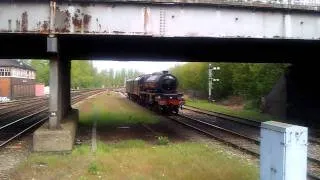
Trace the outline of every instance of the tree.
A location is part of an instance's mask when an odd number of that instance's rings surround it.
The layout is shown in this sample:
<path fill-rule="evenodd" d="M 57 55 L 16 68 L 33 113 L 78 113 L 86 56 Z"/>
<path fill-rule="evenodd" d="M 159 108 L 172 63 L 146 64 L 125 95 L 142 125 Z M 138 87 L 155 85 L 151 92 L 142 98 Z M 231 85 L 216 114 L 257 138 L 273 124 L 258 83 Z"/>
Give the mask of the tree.
<path fill-rule="evenodd" d="M 123 69 L 115 71 L 112 68 L 108 70 L 103 70 L 99 73 L 97 69 L 92 65 L 91 61 L 81 60 L 73 60 L 71 64 L 71 87 L 75 89 L 78 88 L 91 88 L 112 87 L 116 87 L 123 86 L 125 79 L 134 78 L 141 74 L 141 73 L 136 70 L 131 69 L 127 70 Z M 44 83 L 45 85 L 49 85 L 49 60 L 26 60 L 28 61 L 23 61 L 33 67 L 36 71 L 36 83 Z"/>
<path fill-rule="evenodd" d="M 214 63 L 210 63 L 215 67 L 220 67 L 220 70 L 214 72 L 214 78 L 221 80 L 213 82 L 213 94 L 216 99 L 220 99 L 225 98 L 229 96 L 235 95 L 243 97 L 249 100 L 259 100 L 261 96 L 265 96 L 272 88 L 276 82 L 285 71 L 288 66 L 287 64 L 268 64 L 260 63 L 262 64 L 246 63 Z M 209 63 L 195 63 L 193 62 L 180 65 L 174 67 L 170 70 L 178 79 L 180 83 L 179 89 L 183 90 L 196 90 L 208 94 L 208 71 Z"/>
<path fill-rule="evenodd" d="M 49 61 L 47 60 L 31 60 L 27 62 L 30 66 L 36 70 L 36 82 L 39 83 L 44 83 L 46 86 L 49 85 Z"/>

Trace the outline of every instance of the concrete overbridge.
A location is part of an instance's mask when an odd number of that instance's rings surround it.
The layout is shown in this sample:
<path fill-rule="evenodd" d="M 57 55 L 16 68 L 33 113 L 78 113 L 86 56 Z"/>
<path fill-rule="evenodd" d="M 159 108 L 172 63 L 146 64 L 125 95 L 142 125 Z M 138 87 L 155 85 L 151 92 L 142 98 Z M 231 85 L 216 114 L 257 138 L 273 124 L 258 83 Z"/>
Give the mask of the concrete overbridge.
<path fill-rule="evenodd" d="M 0 58 L 25 58 L 50 59 L 50 110 L 49 129 L 54 130 L 60 129 L 62 123 L 71 112 L 70 99 L 70 59 L 103 59 L 126 60 L 145 60 L 204 61 L 249 62 L 308 63 L 312 64 L 320 48 L 320 1 L 294 1 L 290 0 L 276 1 L 242 1 L 222 0 L 218 1 L 204 0 L 171 1 L 165 0 L 157 0 L 153 1 L 145 0 L 115 0 L 111 1 L 103 0 L 2 0 L 0 4 Z M 315 67 L 303 65 L 304 68 L 292 70 L 293 74 L 308 72 L 308 78 Z M 290 82 L 290 89 L 298 89 L 300 81 L 294 80 Z M 303 96 L 307 91 L 294 90 L 287 94 Z M 45 132 L 34 137 L 46 140 L 49 136 Z M 316 92 L 312 90 L 312 95 L 319 97 Z M 289 99 L 294 103 L 302 101 Z M 312 83 L 303 85 L 312 87 Z M 308 100 L 313 98 L 309 93 Z M 60 139 L 52 136 L 56 141 Z"/>

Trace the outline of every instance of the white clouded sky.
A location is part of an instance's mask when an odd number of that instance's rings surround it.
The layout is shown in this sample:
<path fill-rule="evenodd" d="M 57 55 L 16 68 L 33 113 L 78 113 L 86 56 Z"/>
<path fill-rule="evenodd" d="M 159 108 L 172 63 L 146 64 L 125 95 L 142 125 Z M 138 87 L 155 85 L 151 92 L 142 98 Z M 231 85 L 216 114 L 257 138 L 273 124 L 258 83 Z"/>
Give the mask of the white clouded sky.
<path fill-rule="evenodd" d="M 119 70 L 123 68 L 128 69 L 134 69 L 140 71 L 138 72 L 146 73 L 150 73 L 157 72 L 165 70 L 167 70 L 172 67 L 173 67 L 177 64 L 181 64 L 184 62 L 158 62 L 152 61 L 154 62 L 146 61 L 108 61 L 96 60 L 98 61 L 93 61 L 93 65 L 99 70 L 99 73 L 101 70 L 113 68 L 115 70 Z"/>

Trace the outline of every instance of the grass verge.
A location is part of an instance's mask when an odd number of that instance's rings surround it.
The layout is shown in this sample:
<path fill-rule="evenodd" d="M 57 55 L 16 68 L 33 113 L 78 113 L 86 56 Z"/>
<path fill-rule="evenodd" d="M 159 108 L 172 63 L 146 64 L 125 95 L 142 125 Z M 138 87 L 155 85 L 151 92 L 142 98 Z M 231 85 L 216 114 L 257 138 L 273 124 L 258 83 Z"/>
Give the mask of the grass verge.
<path fill-rule="evenodd" d="M 198 179 L 233 180 L 253 180 L 258 179 L 258 168 L 256 164 L 251 164 L 245 159 L 227 152 L 222 146 L 214 145 L 209 146 L 203 143 L 193 143 L 189 142 L 179 143 L 172 143 L 168 137 L 164 136 L 159 136 L 157 144 L 152 144 L 139 139 L 134 139 L 111 142 L 104 142 L 98 141 L 96 151 L 92 153 L 90 144 L 83 144 L 75 147 L 71 153 L 63 155 L 35 153 L 31 154 L 26 161 L 19 166 L 11 176 L 11 179 L 39 179 L 43 180 L 52 179 L 56 180 L 65 179 L 80 180 L 103 179 L 169 179 L 180 180 Z M 109 94 L 105 93 L 87 101 L 80 106 L 80 124 L 85 125 L 91 125 L 93 120 L 97 120 L 99 126 L 103 125 L 114 126 L 123 124 L 150 123 L 155 123 L 158 121 L 156 117 L 139 106 L 129 102 L 114 94 Z"/>
<path fill-rule="evenodd" d="M 256 110 L 237 110 L 226 107 L 228 106 L 218 105 L 214 103 L 209 103 L 208 101 L 204 100 L 196 100 L 190 101 L 192 100 L 187 100 L 186 105 L 189 105 L 200 109 L 217 112 L 233 116 L 255 120 L 260 121 L 267 121 L 271 120 L 276 121 L 281 119 L 273 117 L 269 115 L 260 113 Z"/>
<path fill-rule="evenodd" d="M 79 107 L 80 115 L 79 125 L 91 125 L 96 119 L 98 126 L 108 125 L 106 126 L 115 126 L 135 124 L 142 123 L 149 124 L 156 123 L 159 121 L 157 117 L 143 108 L 136 104 L 120 97 L 116 94 L 112 92 L 106 93 L 95 98 L 89 100 L 83 104 Z"/>
<path fill-rule="evenodd" d="M 251 165 L 245 160 L 238 157 L 226 153 L 219 147 L 213 147 L 198 143 L 184 143 L 164 145 L 151 145 L 141 140 L 129 140 L 116 143 L 106 144 L 98 141 L 98 148 L 95 154 L 91 154 L 89 145 L 82 145 L 75 148 L 72 153 L 64 156 L 51 154 L 53 155 L 32 154 L 25 163 L 20 166 L 13 175 L 11 179 L 92 179 L 179 179 L 183 180 L 192 179 L 238 180 L 253 180 L 258 179 L 258 169 L 255 165 Z"/>

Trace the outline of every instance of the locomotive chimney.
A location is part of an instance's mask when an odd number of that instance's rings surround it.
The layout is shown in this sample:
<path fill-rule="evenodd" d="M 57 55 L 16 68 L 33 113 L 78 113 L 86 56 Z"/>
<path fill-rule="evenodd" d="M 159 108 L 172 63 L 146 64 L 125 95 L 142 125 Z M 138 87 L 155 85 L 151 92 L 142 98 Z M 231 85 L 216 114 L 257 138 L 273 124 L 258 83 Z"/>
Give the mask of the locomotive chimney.
<path fill-rule="evenodd" d="M 162 71 L 164 75 L 165 74 L 168 74 L 168 71 L 164 70 L 166 71 Z"/>

